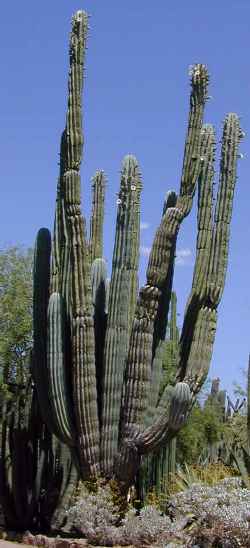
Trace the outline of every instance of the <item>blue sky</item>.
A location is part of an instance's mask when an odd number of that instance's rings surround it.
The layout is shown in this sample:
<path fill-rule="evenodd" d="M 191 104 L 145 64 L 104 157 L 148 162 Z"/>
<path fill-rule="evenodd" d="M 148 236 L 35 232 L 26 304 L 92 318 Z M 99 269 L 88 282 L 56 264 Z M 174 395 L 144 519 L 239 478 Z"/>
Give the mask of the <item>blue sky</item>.
<path fill-rule="evenodd" d="M 242 382 L 241 369 L 246 367 L 250 343 L 250 242 L 249 213 L 250 191 L 249 187 L 250 69 L 249 55 L 250 45 L 250 0 L 211 0 L 207 3 L 196 0 L 168 2 L 159 0 L 153 4 L 144 0 L 118 2 L 114 0 L 58 1 L 44 0 L 38 4 L 30 0 L 20 2 L 3 2 L 1 9 L 0 34 L 1 69 L 0 110 L 1 129 L 0 137 L 1 178 L 0 223 L 0 248 L 17 243 L 27 246 L 33 245 L 37 230 L 42 226 L 52 227 L 58 166 L 59 140 L 65 121 L 68 60 L 68 39 L 71 15 L 76 9 L 84 9 L 91 14 L 84 96 L 84 122 L 85 144 L 82 172 L 84 213 L 89 214 L 90 179 L 97 168 L 105 169 L 108 180 L 106 211 L 105 254 L 109 262 L 112 254 L 116 201 L 122 157 L 129 152 L 135 154 L 141 167 L 143 182 L 141 247 L 141 273 L 145 271 L 148 249 L 159 221 L 165 192 L 172 188 L 178 191 L 188 110 L 189 79 L 188 66 L 197 62 L 207 63 L 211 77 L 210 92 L 213 98 L 207 104 L 205 120 L 215 125 L 219 141 L 223 118 L 227 112 L 237 112 L 242 120 L 242 126 L 247 134 L 240 151 L 247 156 L 239 162 L 238 179 L 233 216 L 228 275 L 224 295 L 219 311 L 219 323 L 210 376 L 219 375 L 225 387 L 230 389 L 233 380 Z M 196 208 L 183 224 L 180 235 L 174 285 L 177 292 L 180 326 L 192 276 L 196 228 Z"/>

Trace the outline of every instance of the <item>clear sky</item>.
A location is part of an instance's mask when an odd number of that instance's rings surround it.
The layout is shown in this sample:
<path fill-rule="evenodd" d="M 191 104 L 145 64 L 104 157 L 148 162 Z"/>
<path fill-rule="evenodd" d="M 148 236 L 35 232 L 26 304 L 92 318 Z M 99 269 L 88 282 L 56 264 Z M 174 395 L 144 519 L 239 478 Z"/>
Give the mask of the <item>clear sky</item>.
<path fill-rule="evenodd" d="M 157 0 L 153 3 L 146 0 L 77 0 L 44 0 L 38 3 L 30 0 L 10 2 L 2 1 L 0 27 L 1 83 L 0 92 L 0 147 L 1 169 L 0 230 L 0 248 L 16 243 L 32 247 L 38 229 L 42 226 L 52 227 L 53 221 L 60 135 L 65 122 L 68 58 L 68 39 L 71 15 L 76 9 L 84 9 L 91 14 L 84 96 L 84 122 L 85 144 L 82 172 L 84 212 L 89 215 L 90 179 L 97 168 L 105 169 L 108 180 L 106 211 L 105 256 L 111 261 L 119 173 L 122 157 L 129 152 L 135 154 L 140 164 L 143 178 L 141 253 L 141 272 L 145 272 L 148 250 L 160 218 L 164 194 L 170 188 L 178 191 L 188 110 L 189 79 L 188 65 L 199 62 L 207 64 L 211 77 L 210 93 L 212 98 L 207 105 L 205 120 L 215 125 L 219 141 L 222 121 L 227 112 L 237 112 L 242 120 L 242 126 L 247 134 L 240 151 L 247 156 L 239 164 L 226 288 L 219 310 L 219 322 L 210 376 L 219 375 L 225 387 L 230 389 L 233 380 L 241 382 L 241 369 L 246 368 L 250 346 L 250 231 L 249 220 L 250 198 L 249 178 L 250 166 L 249 144 L 250 126 L 250 0 L 211 0 L 205 3 L 198 0 Z M 184 305 L 191 284 L 194 255 L 196 211 L 182 225 L 178 246 L 178 258 L 175 275 L 175 286 L 178 296 L 179 325 L 182 321 Z"/>

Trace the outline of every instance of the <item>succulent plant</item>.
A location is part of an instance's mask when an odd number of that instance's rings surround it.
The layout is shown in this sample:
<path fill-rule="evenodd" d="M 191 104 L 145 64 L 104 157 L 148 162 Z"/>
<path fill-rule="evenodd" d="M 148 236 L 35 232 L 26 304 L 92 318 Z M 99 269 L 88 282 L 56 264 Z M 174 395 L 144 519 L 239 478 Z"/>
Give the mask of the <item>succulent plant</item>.
<path fill-rule="evenodd" d="M 40 530 L 58 529 L 65 524 L 65 512 L 72 499 L 77 483 L 78 475 L 69 450 L 65 445 L 61 444 L 49 430 L 43 421 L 40 414 L 36 391 L 30 378 L 27 387 L 19 389 L 12 399 L 5 401 L 1 432 L 0 479 L 0 499 L 6 527 L 11 530 L 25 530 L 29 529 Z"/>
<path fill-rule="evenodd" d="M 139 471 L 136 482 L 137 496 L 143 502 L 152 491 L 159 495 L 167 493 L 169 488 L 169 483 L 176 470 L 176 437 L 173 437 L 167 444 L 162 447 L 154 454 L 145 457 Z M 162 345 L 160 357 L 157 358 L 159 362 L 159 367 L 155 367 L 155 374 L 157 377 L 153 383 L 155 390 L 151 392 L 150 403 L 147 414 L 147 419 L 149 424 L 153 416 L 157 401 L 161 396 L 166 386 L 174 382 L 178 363 L 179 333 L 177 325 L 177 300 L 176 293 L 172 291 L 170 317 L 167 332 L 167 337 Z"/>
<path fill-rule="evenodd" d="M 90 242 L 87 238 L 86 222 L 81 212 L 80 171 L 83 144 L 81 102 L 85 51 L 88 21 L 86 13 L 79 11 L 73 16 L 70 43 L 69 95 L 65 129 L 62 134 L 54 232 L 52 243 L 52 266 L 50 274 L 49 244 L 42 246 L 41 238 L 50 238 L 46 230 L 39 231 L 35 263 L 34 326 L 35 380 L 43 415 L 49 426 L 58 437 L 76 452 L 82 478 L 115 478 L 126 487 L 133 482 L 143 456 L 159 449 L 173 438 L 184 423 L 208 372 L 216 329 L 217 309 L 224 287 L 228 256 L 229 237 L 239 142 L 242 135 L 237 114 L 226 115 L 223 129 L 219 183 L 215 212 L 213 206 L 214 157 L 215 141 L 213 126 L 203 126 L 203 113 L 207 97 L 208 73 L 205 65 L 197 64 L 192 68 L 189 117 L 179 195 L 171 192 L 165 201 L 159 227 L 156 232 L 149 259 L 145 284 L 138 293 L 140 198 L 142 179 L 136 157 L 128 155 L 122 166 L 111 277 L 108 299 L 105 275 L 102 259 L 103 176 L 98 175 L 94 184 L 101 188 L 94 188 Z M 161 370 L 161 348 L 165 339 L 172 288 L 177 238 L 181 223 L 190 212 L 197 185 L 198 189 L 198 230 L 193 280 L 178 347 L 178 364 L 174 386 L 166 386 L 160 398 L 156 397 L 150 420 L 147 412 L 152 393 L 157 395 L 159 379 L 156 370 Z"/>

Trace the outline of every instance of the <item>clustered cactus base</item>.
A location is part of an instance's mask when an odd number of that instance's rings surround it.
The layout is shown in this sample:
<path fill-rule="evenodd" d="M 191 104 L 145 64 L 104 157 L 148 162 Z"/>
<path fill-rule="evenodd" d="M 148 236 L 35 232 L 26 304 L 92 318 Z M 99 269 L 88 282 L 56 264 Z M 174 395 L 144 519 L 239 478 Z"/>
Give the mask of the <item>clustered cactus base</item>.
<path fill-rule="evenodd" d="M 30 530 L 47 532 L 51 530 L 58 530 L 66 524 L 66 511 L 74 500 L 74 495 L 78 482 L 78 474 L 70 452 L 66 445 L 62 445 L 50 431 L 42 419 L 39 409 L 36 391 L 30 378 L 26 388 L 18 388 L 12 399 L 6 402 L 3 408 L 3 416 L 1 432 L 0 477 L 0 501 L 3 512 L 5 525 L 9 530 L 20 531 Z"/>

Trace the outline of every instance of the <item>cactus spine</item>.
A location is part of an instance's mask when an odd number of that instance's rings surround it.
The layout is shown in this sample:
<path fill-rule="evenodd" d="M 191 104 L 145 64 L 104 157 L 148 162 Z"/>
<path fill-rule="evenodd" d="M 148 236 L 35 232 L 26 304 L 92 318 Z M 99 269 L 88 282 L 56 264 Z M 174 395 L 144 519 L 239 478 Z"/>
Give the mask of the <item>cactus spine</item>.
<path fill-rule="evenodd" d="M 148 264 L 146 283 L 137 296 L 141 178 L 137 161 L 131 154 L 125 158 L 122 168 L 111 279 L 108 303 L 104 293 L 107 284 L 103 270 L 102 249 L 103 196 L 104 190 L 103 175 L 96 176 L 94 182 L 90 243 L 87 242 L 86 222 L 81 213 L 80 190 L 80 168 L 83 144 L 81 110 L 82 81 L 87 27 L 87 15 L 78 11 L 73 18 L 70 45 L 69 94 L 66 127 L 61 140 L 61 157 L 52 252 L 52 268 L 50 285 L 51 303 L 56 302 L 60 313 L 49 314 L 47 329 L 55 343 L 53 347 L 53 357 L 43 361 L 51 370 L 49 375 L 37 376 L 36 382 L 41 401 L 46 392 L 59 404 L 53 407 L 54 421 L 48 421 L 54 431 L 75 448 L 82 477 L 95 477 L 101 473 L 106 478 L 114 477 L 127 486 L 133 482 L 143 455 L 158 450 L 172 439 L 185 421 L 208 371 L 216 328 L 217 308 L 223 291 L 227 262 L 230 225 L 240 131 L 238 117 L 233 113 L 226 117 L 223 134 L 218 198 L 214 218 L 212 204 L 214 140 L 212 127 L 202 127 L 204 109 L 207 96 L 208 74 L 205 65 L 198 64 L 193 67 L 191 77 L 190 109 L 179 195 L 171 192 L 165 201 L 161 221 L 155 236 Z M 157 392 L 159 387 L 158 372 L 161 368 L 161 351 L 165 339 L 173 279 L 176 242 L 181 223 L 191 210 L 197 179 L 199 191 L 197 252 L 192 289 L 186 310 L 183 328 L 178 346 L 178 369 L 173 386 L 166 386 L 161 396 Z M 149 403 L 151 410 L 150 418 L 148 412 Z"/>

